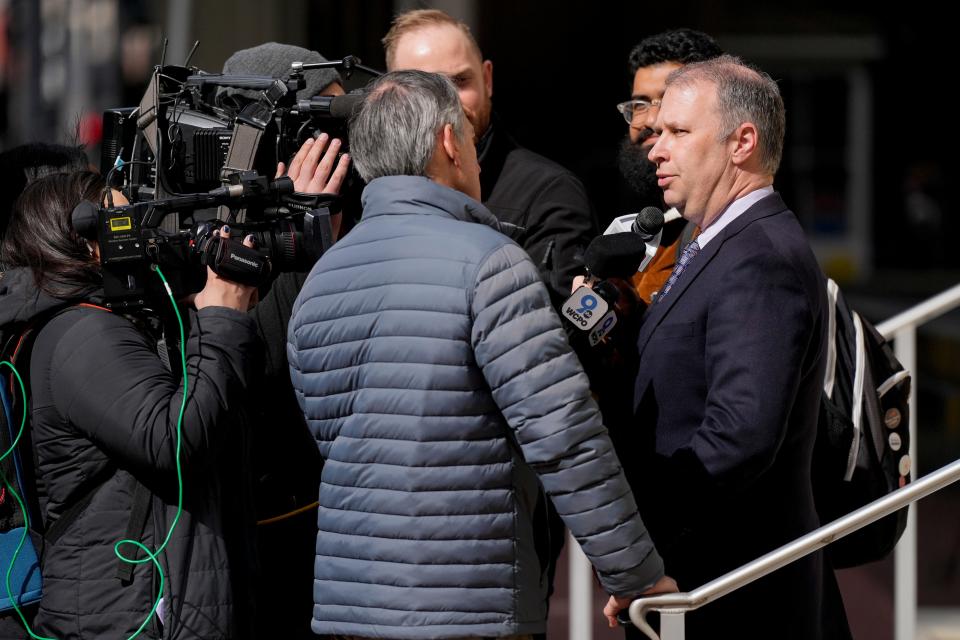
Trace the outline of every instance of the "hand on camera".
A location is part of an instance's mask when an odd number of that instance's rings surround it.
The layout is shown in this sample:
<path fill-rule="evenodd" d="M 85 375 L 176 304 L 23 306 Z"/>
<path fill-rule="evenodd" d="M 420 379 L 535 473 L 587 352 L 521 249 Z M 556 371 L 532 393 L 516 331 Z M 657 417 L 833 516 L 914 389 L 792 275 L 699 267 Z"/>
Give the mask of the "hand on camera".
<path fill-rule="evenodd" d="M 341 140 L 335 138 L 331 140 L 325 132 L 316 139 L 308 138 L 291 161 L 288 169 L 283 162 L 278 163 L 277 178 L 285 174 L 294 181 L 295 191 L 299 193 L 320 194 L 338 194 L 348 172 L 350 161 L 349 155 L 345 154 L 337 161 L 337 156 L 341 147 Z"/>
<path fill-rule="evenodd" d="M 245 312 L 256 304 L 258 291 L 256 286 L 239 284 L 221 277 L 208 267 L 205 287 L 194 298 L 194 305 L 198 310 L 207 307 L 216 306 L 225 307 Z M 218 230 L 221 237 L 229 239 L 229 230 L 226 226 Z M 243 242 L 245 246 L 253 248 L 253 236 L 248 236 Z"/>
<path fill-rule="evenodd" d="M 327 133 L 321 133 L 316 140 L 312 138 L 307 139 L 292 160 L 288 169 L 283 162 L 278 163 L 277 179 L 285 174 L 294 181 L 294 188 L 297 193 L 338 195 L 349 169 L 350 159 L 349 154 L 343 154 L 338 161 L 337 156 L 342 145 L 341 140 L 335 138 L 331 140 Z M 334 240 L 339 237 L 341 215 L 338 211 L 331 218 L 331 222 Z"/>

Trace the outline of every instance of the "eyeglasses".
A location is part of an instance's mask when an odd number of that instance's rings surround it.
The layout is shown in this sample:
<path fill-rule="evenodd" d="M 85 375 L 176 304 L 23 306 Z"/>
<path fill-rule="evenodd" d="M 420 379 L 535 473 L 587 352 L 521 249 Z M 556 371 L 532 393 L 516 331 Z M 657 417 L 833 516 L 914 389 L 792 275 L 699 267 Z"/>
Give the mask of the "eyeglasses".
<path fill-rule="evenodd" d="M 658 99 L 649 100 L 634 99 L 616 105 L 617 110 L 623 115 L 625 120 L 628 124 L 632 124 L 634 118 L 643 115 L 652 107 L 660 107 L 662 100 Z"/>

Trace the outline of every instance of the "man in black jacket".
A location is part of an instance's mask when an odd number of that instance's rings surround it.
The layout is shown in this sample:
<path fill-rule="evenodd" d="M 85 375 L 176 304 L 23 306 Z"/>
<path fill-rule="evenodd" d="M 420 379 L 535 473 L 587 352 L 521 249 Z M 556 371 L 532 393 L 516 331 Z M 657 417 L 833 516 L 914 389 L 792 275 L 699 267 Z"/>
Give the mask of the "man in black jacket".
<path fill-rule="evenodd" d="M 628 124 L 628 131 L 621 144 L 617 160 L 620 172 L 632 194 L 630 206 L 624 210 L 638 211 L 649 204 L 665 209 L 667 219 L 656 256 L 643 272 L 635 275 L 632 280 L 637 295 L 646 304 L 650 304 L 652 295 L 662 287 L 671 273 L 682 243 L 689 242 L 698 231 L 694 225 L 683 220 L 676 211 L 664 206 L 662 192 L 657 184 L 656 167 L 647 156 L 658 138 L 654 126 L 665 89 L 666 78 L 673 71 L 684 65 L 715 58 L 724 52 L 708 34 L 684 28 L 662 32 L 644 39 L 630 52 L 629 61 L 632 83 L 630 99 L 616 106 Z"/>
<path fill-rule="evenodd" d="M 582 272 L 582 251 L 597 233 L 597 225 L 583 186 L 578 178 L 555 162 L 519 146 L 501 126 L 492 112 L 493 66 L 491 60 L 483 60 L 481 52 L 467 25 L 438 10 L 417 10 L 398 15 L 384 40 L 388 70 L 414 69 L 447 75 L 456 85 L 464 109 L 476 132 L 478 157 L 481 167 L 482 203 L 501 221 L 524 228 L 516 238 L 537 266 L 556 308 L 568 297 L 573 277 Z"/>
<path fill-rule="evenodd" d="M 255 418 L 253 466 L 256 477 L 257 544 L 260 563 L 260 578 L 256 601 L 262 613 L 257 619 L 258 637 L 313 638 L 309 622 L 313 601 L 311 591 L 316 534 L 316 504 L 322 461 L 305 423 L 291 386 L 285 349 L 288 325 L 294 301 L 308 274 L 301 272 L 280 273 L 250 312 L 265 347 L 265 373 L 258 397 L 264 399 Z M 341 141 L 322 132 L 316 140 L 309 140 L 287 167 L 280 166 L 294 182 L 297 192 L 338 194 L 347 175 L 350 156 L 340 153 Z M 314 63 L 327 61 L 318 52 L 287 44 L 268 42 L 233 54 L 224 64 L 223 73 L 282 77 L 288 74 L 292 61 Z M 322 95 L 343 95 L 339 76 L 332 68 L 307 72 L 307 86 L 296 94 L 300 100 Z M 225 91 L 224 95 L 243 104 L 251 95 L 242 91 Z M 335 240 L 341 230 L 339 213 L 332 217 Z"/>

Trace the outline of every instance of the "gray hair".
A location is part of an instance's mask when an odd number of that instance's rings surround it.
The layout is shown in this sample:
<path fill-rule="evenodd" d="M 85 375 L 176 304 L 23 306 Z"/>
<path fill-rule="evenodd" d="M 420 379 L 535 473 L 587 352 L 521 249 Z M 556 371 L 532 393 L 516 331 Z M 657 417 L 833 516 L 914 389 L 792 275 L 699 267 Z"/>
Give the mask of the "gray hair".
<path fill-rule="evenodd" d="M 349 135 L 353 164 L 366 182 L 382 176 L 403 175 L 424 176 L 435 149 L 438 134 L 446 124 L 451 124 L 458 140 L 463 141 L 465 117 L 457 91 L 449 79 L 442 75 L 411 70 L 389 72 L 370 84 L 368 94 L 351 120 Z"/>
<path fill-rule="evenodd" d="M 739 126 L 746 122 L 752 123 L 757 127 L 759 159 L 762 169 L 771 175 L 775 174 L 781 162 L 785 129 L 785 110 L 777 84 L 769 75 L 744 63 L 741 59 L 727 54 L 713 59 L 684 66 L 671 73 L 665 86 L 688 86 L 697 82 L 704 81 L 712 83 L 717 89 L 717 109 L 721 124 L 720 139 L 724 140 Z"/>

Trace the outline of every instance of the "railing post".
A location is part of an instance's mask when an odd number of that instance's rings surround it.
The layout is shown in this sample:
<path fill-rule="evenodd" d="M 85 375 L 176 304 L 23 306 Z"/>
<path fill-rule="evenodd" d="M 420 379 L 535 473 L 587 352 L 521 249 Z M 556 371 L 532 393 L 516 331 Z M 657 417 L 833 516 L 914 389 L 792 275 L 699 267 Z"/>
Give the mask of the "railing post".
<path fill-rule="evenodd" d="M 683 610 L 678 612 L 662 612 L 660 616 L 660 636 L 661 640 L 685 640 L 685 614 Z M 743 623 L 749 624 L 748 620 Z"/>
<path fill-rule="evenodd" d="M 895 550 L 894 590 L 895 602 L 895 640 L 913 640 L 916 634 L 917 620 L 917 503 L 910 506 L 906 528 Z M 895 333 L 895 352 L 899 361 L 912 375 L 910 398 L 909 423 L 911 471 L 915 480 L 919 477 L 917 461 L 918 442 L 917 437 L 917 406 L 916 325 L 911 325 Z"/>
<path fill-rule="evenodd" d="M 593 623 L 592 616 L 593 605 L 592 570 L 590 563 L 575 538 L 568 533 L 567 538 L 569 578 L 569 600 L 570 604 L 569 621 L 569 640 L 592 640 Z"/>

